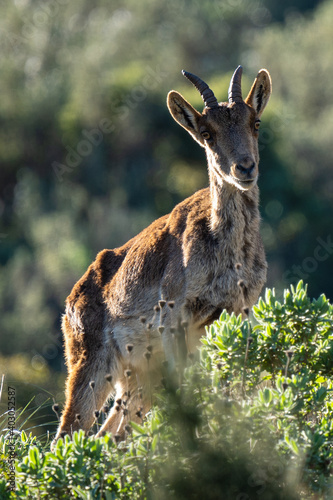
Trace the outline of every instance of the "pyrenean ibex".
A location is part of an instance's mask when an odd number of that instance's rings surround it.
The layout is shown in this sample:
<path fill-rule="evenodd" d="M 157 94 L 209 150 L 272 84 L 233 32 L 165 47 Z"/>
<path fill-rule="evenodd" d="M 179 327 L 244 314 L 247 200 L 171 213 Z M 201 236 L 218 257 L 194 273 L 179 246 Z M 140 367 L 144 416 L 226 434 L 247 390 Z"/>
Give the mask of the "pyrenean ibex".
<path fill-rule="evenodd" d="M 258 139 L 260 118 L 271 94 L 271 78 L 265 69 L 260 70 L 246 99 L 242 99 L 241 84 L 242 69 L 239 65 L 231 79 L 227 103 L 219 103 L 211 90 L 200 78 L 183 71 L 184 76 L 190 80 L 200 92 L 205 104 L 203 112 L 198 112 L 175 90 L 168 94 L 167 102 L 171 115 L 206 150 L 210 186 L 197 192 L 176 206 L 171 213 L 160 218 L 120 248 L 102 251 L 75 286 L 67 301 L 66 314 L 63 320 L 68 377 L 66 388 L 66 403 L 56 438 L 79 428 L 89 430 L 103 405 L 113 391 L 116 401 L 99 433 L 109 431 L 123 435 L 127 418 L 133 419 L 150 408 L 146 389 L 159 375 L 165 358 L 171 371 L 175 361 L 174 336 L 175 322 L 186 324 L 188 348 L 192 353 L 206 325 L 219 317 L 223 309 L 240 314 L 245 302 L 250 308 L 257 299 L 265 281 L 267 265 L 259 231 L 258 186 Z M 238 283 L 240 276 L 245 286 L 241 295 Z"/>

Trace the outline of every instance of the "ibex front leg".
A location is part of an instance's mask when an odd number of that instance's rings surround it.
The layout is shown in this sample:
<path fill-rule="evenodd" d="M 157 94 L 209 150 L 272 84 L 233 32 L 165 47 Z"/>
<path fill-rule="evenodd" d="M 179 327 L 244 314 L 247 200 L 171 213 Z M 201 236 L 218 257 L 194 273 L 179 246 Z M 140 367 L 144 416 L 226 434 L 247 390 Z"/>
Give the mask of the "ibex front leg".
<path fill-rule="evenodd" d="M 151 402 L 147 389 L 150 385 L 141 375 L 138 379 L 138 374 L 132 370 L 125 370 L 125 372 L 131 372 L 130 375 L 126 375 L 117 382 L 115 400 L 114 404 L 105 422 L 97 434 L 97 438 L 108 432 L 120 439 L 124 439 L 125 435 L 126 425 L 133 421 L 140 422 L 150 408 Z M 140 378 L 140 384 L 144 381 L 144 387 L 138 387 L 138 381 Z"/>

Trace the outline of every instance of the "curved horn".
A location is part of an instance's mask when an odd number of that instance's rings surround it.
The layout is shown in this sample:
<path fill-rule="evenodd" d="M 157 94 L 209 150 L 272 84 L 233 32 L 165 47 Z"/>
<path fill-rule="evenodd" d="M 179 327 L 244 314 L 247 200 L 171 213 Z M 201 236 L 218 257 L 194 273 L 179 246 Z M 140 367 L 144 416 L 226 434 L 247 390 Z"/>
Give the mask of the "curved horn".
<path fill-rule="evenodd" d="M 195 75 L 188 72 L 184 70 L 182 70 L 182 74 L 195 86 L 200 93 L 202 97 L 206 107 L 213 108 L 218 106 L 218 102 L 214 94 L 207 84 L 205 82 Z"/>
<path fill-rule="evenodd" d="M 228 92 L 228 97 L 229 103 L 238 102 L 242 102 L 243 100 L 242 96 L 241 83 L 242 70 L 242 66 L 239 65 L 236 69 L 231 79 Z"/>

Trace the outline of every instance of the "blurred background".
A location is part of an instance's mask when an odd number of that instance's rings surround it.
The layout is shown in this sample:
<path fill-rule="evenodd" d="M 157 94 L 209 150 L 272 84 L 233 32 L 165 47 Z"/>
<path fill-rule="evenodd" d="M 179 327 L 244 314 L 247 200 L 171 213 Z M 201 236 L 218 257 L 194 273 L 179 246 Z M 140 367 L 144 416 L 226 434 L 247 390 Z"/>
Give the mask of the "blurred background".
<path fill-rule="evenodd" d="M 166 107 L 166 96 L 169 90 L 176 89 L 201 111 L 203 106 L 200 96 L 181 74 L 183 68 L 200 76 L 211 86 L 219 101 L 226 100 L 230 77 L 238 64 L 243 64 L 243 95 L 247 93 L 259 69 L 265 67 L 271 72 L 274 93 L 264 114 L 260 135 L 260 178 L 262 233 L 269 264 L 268 286 L 281 290 L 302 278 L 309 284 L 310 296 L 324 294 L 333 299 L 333 243 L 332 218 L 333 174 L 332 156 L 333 126 L 333 79 L 332 46 L 333 1 L 288 0 L 111 0 L 15 0 L 0 5 L 0 328 L 0 371 L 17 389 L 17 408 L 29 403 L 31 411 L 43 403 L 50 420 L 54 419 L 49 402 L 62 401 L 65 375 L 60 324 L 65 300 L 74 284 L 101 249 L 120 246 L 156 218 L 170 211 L 175 204 L 208 184 L 204 151 L 173 121 Z"/>

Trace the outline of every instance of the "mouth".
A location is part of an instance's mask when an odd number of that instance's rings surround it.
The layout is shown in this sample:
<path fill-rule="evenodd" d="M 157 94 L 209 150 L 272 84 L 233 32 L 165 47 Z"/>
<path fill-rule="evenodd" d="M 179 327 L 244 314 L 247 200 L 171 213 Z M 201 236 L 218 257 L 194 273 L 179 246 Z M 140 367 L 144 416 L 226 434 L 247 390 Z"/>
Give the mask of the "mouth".
<path fill-rule="evenodd" d="M 248 185 L 250 185 L 255 182 L 256 179 L 245 180 L 241 180 L 237 179 L 237 182 L 241 184 Z"/>
<path fill-rule="evenodd" d="M 233 178 L 234 183 L 245 189 L 248 189 L 254 185 L 257 181 L 257 176 L 254 178 L 246 180 L 242 180 L 238 178 L 234 177 Z"/>

